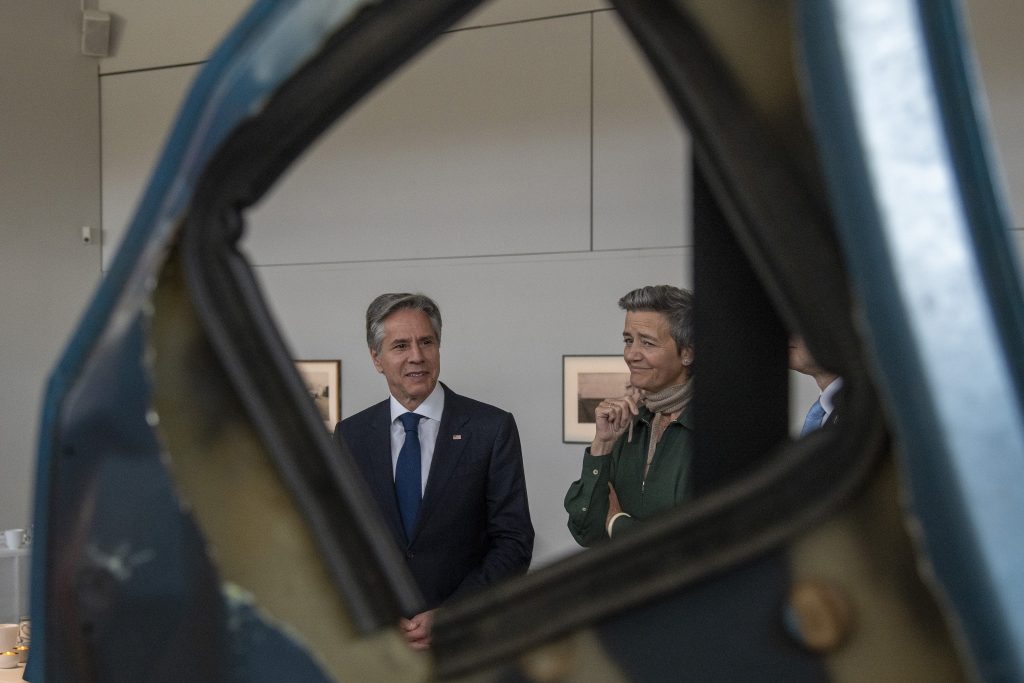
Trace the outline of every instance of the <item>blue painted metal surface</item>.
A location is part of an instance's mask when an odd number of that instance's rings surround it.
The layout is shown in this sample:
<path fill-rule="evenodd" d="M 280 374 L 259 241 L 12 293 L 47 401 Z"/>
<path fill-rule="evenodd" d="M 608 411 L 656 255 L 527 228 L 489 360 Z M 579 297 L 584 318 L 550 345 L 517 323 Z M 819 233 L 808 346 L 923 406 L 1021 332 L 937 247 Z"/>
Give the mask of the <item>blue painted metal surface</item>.
<path fill-rule="evenodd" d="M 975 668 L 982 680 L 1021 680 L 1024 676 L 1024 537 L 1018 528 L 1024 513 L 1020 484 L 1024 471 L 1024 420 L 1022 416 L 1022 298 L 1003 206 L 993 187 L 983 124 L 977 113 L 967 44 L 953 3 L 930 0 L 807 0 L 800 7 L 812 110 L 851 275 L 864 303 L 866 332 L 902 445 L 912 513 L 918 520 L 926 557 Z"/>
<path fill-rule="evenodd" d="M 193 590 L 192 602 L 219 598 L 202 592 L 213 580 L 197 530 L 179 510 L 159 458 L 159 446 L 148 418 L 152 390 L 142 364 L 145 348 L 143 318 L 161 263 L 192 197 L 201 174 L 227 134 L 261 107 L 266 98 L 322 45 L 322 41 L 359 7 L 355 0 L 258 1 L 212 55 L 192 87 L 114 261 L 51 376 L 44 401 L 36 479 L 35 518 L 37 561 L 33 563 L 31 613 L 35 635 L 28 676 L 31 680 L 60 679 L 64 670 L 51 667 L 55 661 L 83 653 L 47 651 L 57 641 L 58 625 L 46 618 L 60 609 L 68 622 L 81 618 L 90 628 L 89 611 L 108 611 L 118 591 L 104 583 L 139 578 L 139 593 L 119 587 L 129 598 L 145 594 L 142 603 L 151 609 L 164 598 L 170 599 L 163 614 L 159 609 L 145 617 L 156 628 L 181 635 L 192 605 L 174 605 L 175 597 Z M 173 678 L 178 667 L 145 649 L 161 639 L 140 635 L 116 654 L 125 664 L 119 672 L 92 672 L 104 680 L 129 679 L 133 676 Z M 65 573 L 78 571 L 73 561 L 94 567 L 93 585 L 77 595 L 48 595 L 48 586 L 75 581 Z M 264 665 L 240 652 L 230 678 L 246 681 Z M 207 646 L 213 649 L 221 637 L 246 638 L 245 633 L 228 635 L 209 632 Z M 126 515 L 119 503 L 129 498 L 141 513 Z M 205 606 L 210 613 L 241 610 L 237 605 Z M 86 634 L 101 643 L 103 634 Z"/>
<path fill-rule="evenodd" d="M 904 0 L 805 0 L 800 6 L 813 108 L 851 274 L 865 304 L 866 330 L 903 445 L 913 507 L 935 577 L 947 595 L 978 673 L 985 680 L 1024 679 L 1024 582 L 1019 580 L 1024 539 L 1015 529 L 1024 512 L 1024 499 L 1017 493 L 1024 470 L 1024 422 L 1022 412 L 1024 310 L 1001 204 L 993 193 L 981 130 L 970 101 L 973 92 L 961 52 L 964 42 L 951 3 Z M 47 619 L 47 600 L 75 600 L 80 613 L 101 607 L 80 599 L 112 597 L 102 581 L 149 572 L 145 590 L 170 595 L 209 589 L 213 569 L 201 560 L 199 533 L 176 508 L 148 415 L 151 391 L 144 368 L 144 314 L 161 264 L 205 168 L 222 141 L 283 83 L 361 3 L 341 0 L 258 1 L 203 68 L 186 101 L 116 259 L 51 378 L 45 402 L 37 473 L 36 544 L 45 554 L 33 566 L 32 617 L 36 634 L 30 678 L 43 681 L 54 627 Z M 230 672 L 211 661 L 207 671 L 246 681 L 269 670 L 251 643 L 267 638 L 285 650 L 289 646 L 246 607 L 209 594 L 197 597 L 217 601 L 215 615 L 248 626 L 229 634 L 210 621 L 209 643 L 228 644 L 237 657 Z M 55 573 L 71 569 L 47 561 L 54 525 L 71 532 L 81 522 L 81 535 L 63 534 L 98 568 L 97 585 L 77 596 L 46 595 Z M 119 654 L 126 667 L 110 676 L 146 677 L 154 660 L 144 644 Z M 190 616 L 193 604 L 173 606 L 150 624 L 172 631 Z M 315 681 L 323 675 L 296 650 L 289 650 L 289 673 Z M 149 502 L 147 513 L 126 520 L 110 502 L 128 497 Z M 78 513 L 84 510 L 105 523 L 91 536 L 86 519 L 60 519 L 57 502 Z M 123 538 L 147 539 L 154 526 L 165 530 L 157 544 L 123 545 Z M 164 660 L 160 673 L 168 679 L 180 670 Z M 89 455 L 76 456 L 75 443 L 90 443 Z M 179 559 L 165 564 L 164 553 Z"/>

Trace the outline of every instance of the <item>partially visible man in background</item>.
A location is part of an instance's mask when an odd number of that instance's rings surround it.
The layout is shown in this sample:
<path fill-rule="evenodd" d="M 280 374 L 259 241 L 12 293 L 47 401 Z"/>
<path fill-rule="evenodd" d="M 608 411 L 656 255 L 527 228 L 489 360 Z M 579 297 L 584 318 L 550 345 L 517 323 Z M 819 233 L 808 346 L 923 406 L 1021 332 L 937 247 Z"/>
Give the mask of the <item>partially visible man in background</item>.
<path fill-rule="evenodd" d="M 834 400 L 837 393 L 842 388 L 842 378 L 835 373 L 822 368 L 814 359 L 801 336 L 791 335 L 789 343 L 789 368 L 814 378 L 820 392 L 819 398 L 813 403 L 808 411 L 800 435 L 804 436 L 826 424 L 834 424 L 839 417 L 836 413 Z"/>

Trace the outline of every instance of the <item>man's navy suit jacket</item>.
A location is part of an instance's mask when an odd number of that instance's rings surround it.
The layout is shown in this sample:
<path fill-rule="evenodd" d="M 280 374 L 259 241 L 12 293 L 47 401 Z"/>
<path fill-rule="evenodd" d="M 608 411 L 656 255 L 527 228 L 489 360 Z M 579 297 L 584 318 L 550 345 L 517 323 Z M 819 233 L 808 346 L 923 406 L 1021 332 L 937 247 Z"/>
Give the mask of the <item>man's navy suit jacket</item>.
<path fill-rule="evenodd" d="M 529 513 L 519 434 L 512 414 L 492 406 L 458 395 L 442 384 L 445 395 L 442 417 L 417 524 L 411 540 L 405 538 L 395 492 L 390 439 L 390 403 L 388 399 L 340 422 L 334 434 L 336 440 L 343 439 L 356 461 L 383 516 L 406 560 L 429 609 L 454 596 L 461 595 L 528 570 L 532 555 L 534 532 Z"/>

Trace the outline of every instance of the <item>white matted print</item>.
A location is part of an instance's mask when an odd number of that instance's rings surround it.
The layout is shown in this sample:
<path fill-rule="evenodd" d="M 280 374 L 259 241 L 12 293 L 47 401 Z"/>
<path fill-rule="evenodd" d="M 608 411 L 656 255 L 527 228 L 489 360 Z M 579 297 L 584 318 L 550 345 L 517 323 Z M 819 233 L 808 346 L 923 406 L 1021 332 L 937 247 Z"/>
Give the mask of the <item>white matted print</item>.
<path fill-rule="evenodd" d="M 296 360 L 295 365 L 306 387 L 307 391 L 329 431 L 333 431 L 340 418 L 341 411 L 340 382 L 340 360 Z"/>
<path fill-rule="evenodd" d="M 563 443 L 591 443 L 596 431 L 594 412 L 602 399 L 624 396 L 629 380 L 629 370 L 621 355 L 584 356 L 580 355 L 563 355 Z"/>

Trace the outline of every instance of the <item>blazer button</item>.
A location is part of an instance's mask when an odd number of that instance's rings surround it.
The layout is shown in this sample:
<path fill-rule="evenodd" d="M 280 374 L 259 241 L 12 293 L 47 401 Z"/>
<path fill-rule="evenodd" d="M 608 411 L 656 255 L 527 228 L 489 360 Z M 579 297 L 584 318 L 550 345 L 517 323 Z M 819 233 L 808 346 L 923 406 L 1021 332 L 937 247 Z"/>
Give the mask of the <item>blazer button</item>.
<path fill-rule="evenodd" d="M 597 475 L 599 474 L 599 469 L 594 469 L 592 472 L 592 474 L 596 476 Z"/>
<path fill-rule="evenodd" d="M 406 554 L 406 558 L 411 560 L 415 556 L 413 552 L 407 552 Z"/>

